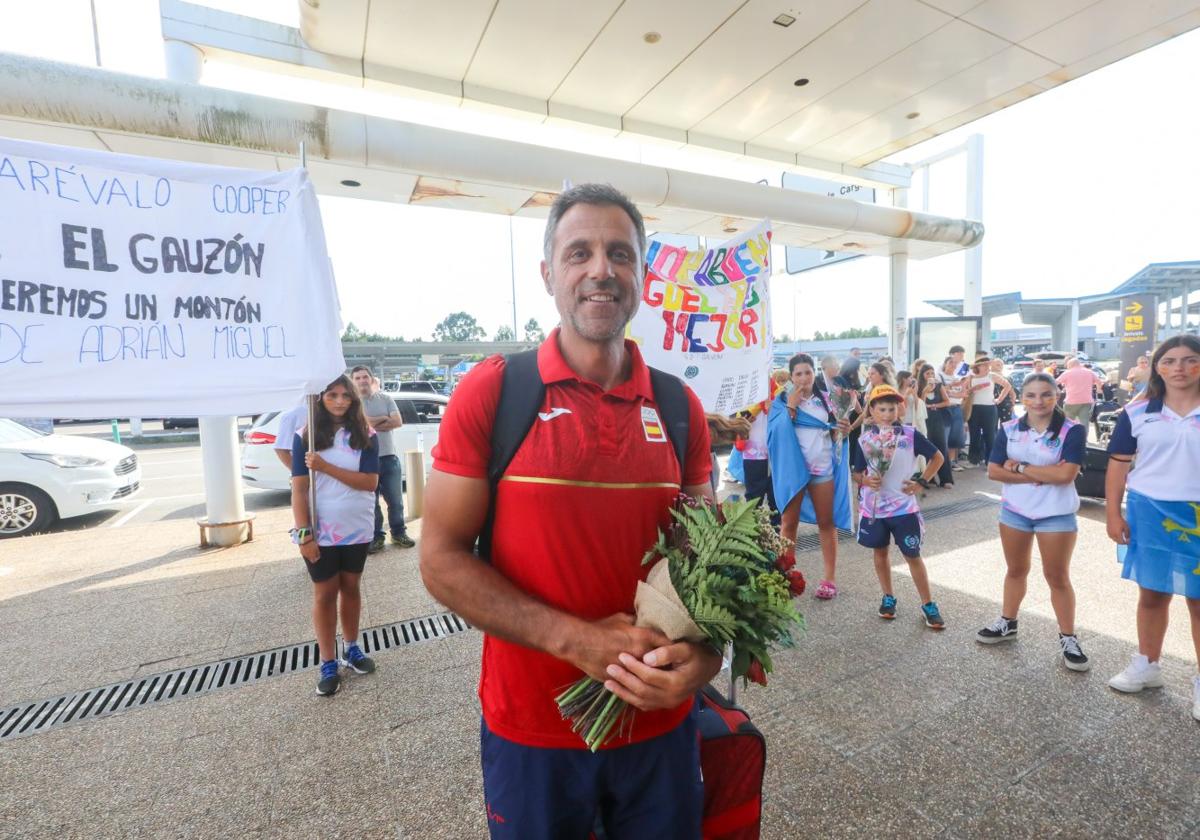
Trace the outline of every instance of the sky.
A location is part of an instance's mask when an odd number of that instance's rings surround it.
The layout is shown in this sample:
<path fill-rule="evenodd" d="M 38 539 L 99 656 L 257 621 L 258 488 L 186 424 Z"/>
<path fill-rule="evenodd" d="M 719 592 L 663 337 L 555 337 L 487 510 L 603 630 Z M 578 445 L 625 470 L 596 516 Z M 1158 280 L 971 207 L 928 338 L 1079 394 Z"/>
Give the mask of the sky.
<path fill-rule="evenodd" d="M 1108 291 L 1149 263 L 1200 258 L 1197 241 L 1200 168 L 1195 151 L 1200 121 L 1189 79 L 1200 79 L 1200 31 L 1194 31 L 886 159 L 901 164 L 922 160 L 977 133 L 984 136 L 983 294 L 1019 291 L 1026 297 L 1073 296 Z M 543 221 L 325 196 L 319 201 L 345 319 L 368 331 L 428 339 L 445 315 L 460 310 L 473 314 L 491 337 L 501 325 L 512 326 L 514 295 L 518 328 L 534 317 L 544 329 L 558 321 L 539 274 Z M 157 0 L 95 0 L 98 25 L 94 34 L 88 0 L 0 0 L 0 50 L 95 66 L 98 41 L 101 66 L 125 72 L 162 77 L 163 67 Z M 786 275 L 781 252 L 777 253 L 772 288 L 775 335 L 811 336 L 813 332 L 876 325 L 887 328 L 888 261 L 869 256 L 800 275 Z M 414 117 L 413 106 L 367 92 L 257 73 L 209 61 L 202 83 L 288 99 L 297 99 L 520 139 L 523 126 L 467 111 L 426 106 Z M 623 139 L 594 141 L 586 151 L 778 185 L 781 166 L 669 151 Z M 964 259 L 961 253 L 908 264 L 909 316 L 945 314 L 922 301 L 961 296 Z M 965 159 L 959 155 L 934 167 L 929 211 L 950 216 L 964 215 Z M 203 4 L 296 26 L 298 0 L 201 0 Z M 394 240 L 399 235 L 423 244 L 401 274 L 387 271 L 365 243 Z M 1112 313 L 1084 322 L 1111 331 Z M 993 328 L 1019 326 L 1018 316 L 995 320 Z M 910 191 L 909 206 L 920 206 L 920 182 Z"/>

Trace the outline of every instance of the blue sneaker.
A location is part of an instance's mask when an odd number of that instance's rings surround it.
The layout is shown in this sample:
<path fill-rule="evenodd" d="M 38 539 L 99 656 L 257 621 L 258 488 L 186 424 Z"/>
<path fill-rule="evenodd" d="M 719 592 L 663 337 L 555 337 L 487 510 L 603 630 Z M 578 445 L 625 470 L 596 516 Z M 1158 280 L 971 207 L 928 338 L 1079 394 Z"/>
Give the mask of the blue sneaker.
<path fill-rule="evenodd" d="M 931 601 L 921 606 L 926 626 L 936 630 L 944 629 L 945 623 L 935 602 Z"/>
<path fill-rule="evenodd" d="M 343 656 L 339 662 L 357 674 L 368 674 L 377 670 L 374 661 L 363 652 L 356 642 L 345 646 Z"/>
<path fill-rule="evenodd" d="M 896 611 L 897 599 L 891 594 L 882 596 L 882 601 L 878 610 L 878 614 L 882 619 L 893 620 L 896 616 Z"/>
<path fill-rule="evenodd" d="M 331 696 L 337 692 L 340 686 L 340 677 L 338 673 L 338 659 L 321 662 L 320 671 L 320 675 L 316 693 L 322 696 Z"/>

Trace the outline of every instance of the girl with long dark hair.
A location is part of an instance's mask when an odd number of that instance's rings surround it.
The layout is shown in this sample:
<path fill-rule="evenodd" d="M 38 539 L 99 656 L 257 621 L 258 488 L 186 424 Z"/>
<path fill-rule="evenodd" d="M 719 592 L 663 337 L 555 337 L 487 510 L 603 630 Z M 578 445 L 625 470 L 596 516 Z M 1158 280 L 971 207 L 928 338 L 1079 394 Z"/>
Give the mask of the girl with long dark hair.
<path fill-rule="evenodd" d="M 1033 544 L 1036 539 L 1059 630 L 1059 645 L 1065 667 L 1075 671 L 1085 671 L 1092 667 L 1075 634 L 1075 594 L 1069 578 L 1069 566 L 1077 536 L 1076 512 L 1080 503 L 1073 483 L 1083 462 L 1087 438 L 1087 427 L 1067 418 L 1058 405 L 1057 383 L 1047 373 L 1031 374 L 1022 383 L 1021 400 L 1026 412 L 1023 417 L 1006 422 L 998 433 L 989 460 L 988 477 L 1003 484 L 999 531 L 1007 568 L 1003 589 L 1001 616 L 976 634 L 976 640 L 987 645 L 1016 639 L 1018 625 L 1017 614 L 1026 591 Z"/>
<path fill-rule="evenodd" d="M 948 416 L 947 408 L 950 404 L 945 389 L 932 365 L 924 364 L 919 370 L 917 376 L 918 398 L 924 401 L 927 411 L 926 422 L 928 439 L 937 447 L 943 458 L 937 474 L 938 484 L 943 488 L 952 488 L 954 483 L 948 456 L 947 445 L 948 430 L 946 425 Z"/>
<path fill-rule="evenodd" d="M 836 421 L 830 404 L 822 392 L 814 390 L 815 371 L 813 359 L 808 354 L 798 354 L 789 359 L 790 388 L 781 392 L 772 403 L 768 424 L 768 442 L 775 499 L 782 512 L 781 534 L 794 542 L 801 518 L 817 523 L 824 567 L 824 576 L 814 593 L 817 598 L 828 600 L 836 596 L 837 527 L 850 528 L 850 517 L 848 448 L 844 436 L 850 431 L 846 420 Z M 835 431 L 842 437 L 835 446 L 832 435 Z M 809 509 L 802 510 L 807 497 Z"/>
<path fill-rule="evenodd" d="M 1200 340 L 1191 335 L 1178 335 L 1163 342 L 1153 355 L 1144 400 L 1130 402 L 1119 416 L 1109 444 L 1109 461 L 1106 479 L 1107 531 L 1124 555 L 1122 577 L 1136 582 L 1140 588 L 1137 615 L 1138 651 L 1127 668 L 1108 682 L 1117 691 L 1131 693 L 1164 685 L 1160 661 L 1172 597 L 1177 594 L 1185 597 L 1197 656 L 1200 662 L 1200 537 L 1195 536 L 1200 530 Z M 1200 675 L 1194 677 L 1192 716 L 1200 721 Z M 1126 497 L 1126 510 L 1122 513 L 1121 498 Z"/>
<path fill-rule="evenodd" d="M 328 385 L 318 398 L 312 426 L 297 434 L 293 450 L 292 508 L 295 525 L 292 533 L 314 586 L 313 620 L 319 648 L 320 670 L 317 694 L 332 695 L 340 688 L 339 663 L 359 674 L 374 672 L 375 664 L 358 646 L 361 607 L 360 580 L 374 531 L 374 508 L 379 469 L 379 452 L 376 434 L 367 424 L 356 388 L 345 374 Z M 309 480 L 315 480 L 318 527 L 314 535 L 309 502 Z M 339 613 L 339 601 L 344 654 L 338 658 L 335 642 Z M 307 451 L 310 438 L 314 443 L 313 452 Z"/>

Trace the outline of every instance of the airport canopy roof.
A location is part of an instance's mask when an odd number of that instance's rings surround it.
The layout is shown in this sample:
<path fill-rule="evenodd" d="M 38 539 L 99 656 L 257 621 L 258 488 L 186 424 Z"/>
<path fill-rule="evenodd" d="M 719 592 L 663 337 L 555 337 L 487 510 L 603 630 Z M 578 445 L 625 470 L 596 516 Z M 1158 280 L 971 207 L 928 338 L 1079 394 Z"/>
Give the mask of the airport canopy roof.
<path fill-rule="evenodd" d="M 0 55 L 0 135 L 247 168 L 291 168 L 301 141 L 307 144 L 309 172 L 321 194 L 541 217 L 565 181 L 606 180 L 634 197 L 653 230 L 721 238 L 744 232 L 760 218 L 773 220 L 776 242 L 842 252 L 924 258 L 972 247 L 983 239 L 979 221 L 945 218 L 644 163 L 641 156 L 588 155 L 560 144 L 562 136 L 599 138 L 774 163 L 786 170 L 887 187 L 909 185 L 910 171 L 879 159 L 1200 26 L 1200 0 L 1129 3 L 1119 0 L 866 0 L 809 0 L 783 7 L 760 0 L 646 1 L 471 0 L 437 3 L 297 0 L 299 29 L 176 0 L 160 0 L 162 31 L 166 41 L 192 45 L 209 59 L 387 95 L 394 115 L 418 111 L 422 103 L 463 114 L 499 116 L 522 127 L 516 138 L 346 110 L 290 92 L 295 101 Z"/>
<path fill-rule="evenodd" d="M 431 94 L 523 111 L 541 120 L 561 119 L 794 163 L 814 159 L 829 165 L 859 167 L 1096 70 L 1200 25 L 1200 3 L 1193 0 L 1133 4 L 1124 0 L 826 0 L 784 3 L 761 0 L 688 0 L 560 2 L 556 0 L 459 0 L 449 3 L 314 2 L 299 0 L 303 41 L 330 66 L 367 84 L 400 84 Z"/>
<path fill-rule="evenodd" d="M 1078 304 L 1078 319 L 1084 320 L 1102 312 L 1119 310 L 1121 298 L 1137 294 L 1156 294 L 1163 302 L 1179 297 L 1190 288 L 1200 289 L 1200 261 L 1179 262 L 1150 264 L 1109 292 L 1074 298 L 1051 298 L 1025 299 L 1017 292 L 987 296 L 983 298 L 983 317 L 991 318 L 1019 313 L 1023 322 L 1030 324 L 1052 324 L 1074 306 Z M 960 316 L 963 311 L 963 299 L 926 300 L 926 303 Z M 1189 312 L 1200 311 L 1200 301 L 1189 304 Z"/>
<path fill-rule="evenodd" d="M 1112 294 L 1130 295 L 1141 294 L 1154 294 L 1163 300 L 1178 296 L 1186 289 L 1200 289 L 1200 260 L 1150 264 L 1114 289 Z"/>

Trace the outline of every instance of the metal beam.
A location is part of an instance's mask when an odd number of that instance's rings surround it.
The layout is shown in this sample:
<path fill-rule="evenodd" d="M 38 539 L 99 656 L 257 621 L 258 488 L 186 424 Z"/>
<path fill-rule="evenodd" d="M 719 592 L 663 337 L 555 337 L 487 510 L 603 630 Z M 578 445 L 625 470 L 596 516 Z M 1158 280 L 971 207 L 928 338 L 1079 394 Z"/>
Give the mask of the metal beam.
<path fill-rule="evenodd" d="M 61 124 L 108 132 L 147 136 L 175 143 L 207 144 L 292 157 L 303 140 L 311 160 L 527 191 L 545 196 L 558 193 L 564 179 L 611 183 L 645 208 L 662 208 L 749 219 L 769 218 L 776 224 L 776 244 L 802 244 L 800 230 L 826 230 L 849 250 L 884 255 L 903 252 L 916 257 L 934 256 L 979 244 L 984 227 L 977 221 L 941 217 L 885 206 L 869 205 L 774 187 L 525 144 L 297 103 L 0 53 L 0 116 L 43 124 Z M 392 200 L 408 201 L 410 196 L 391 195 Z"/>

